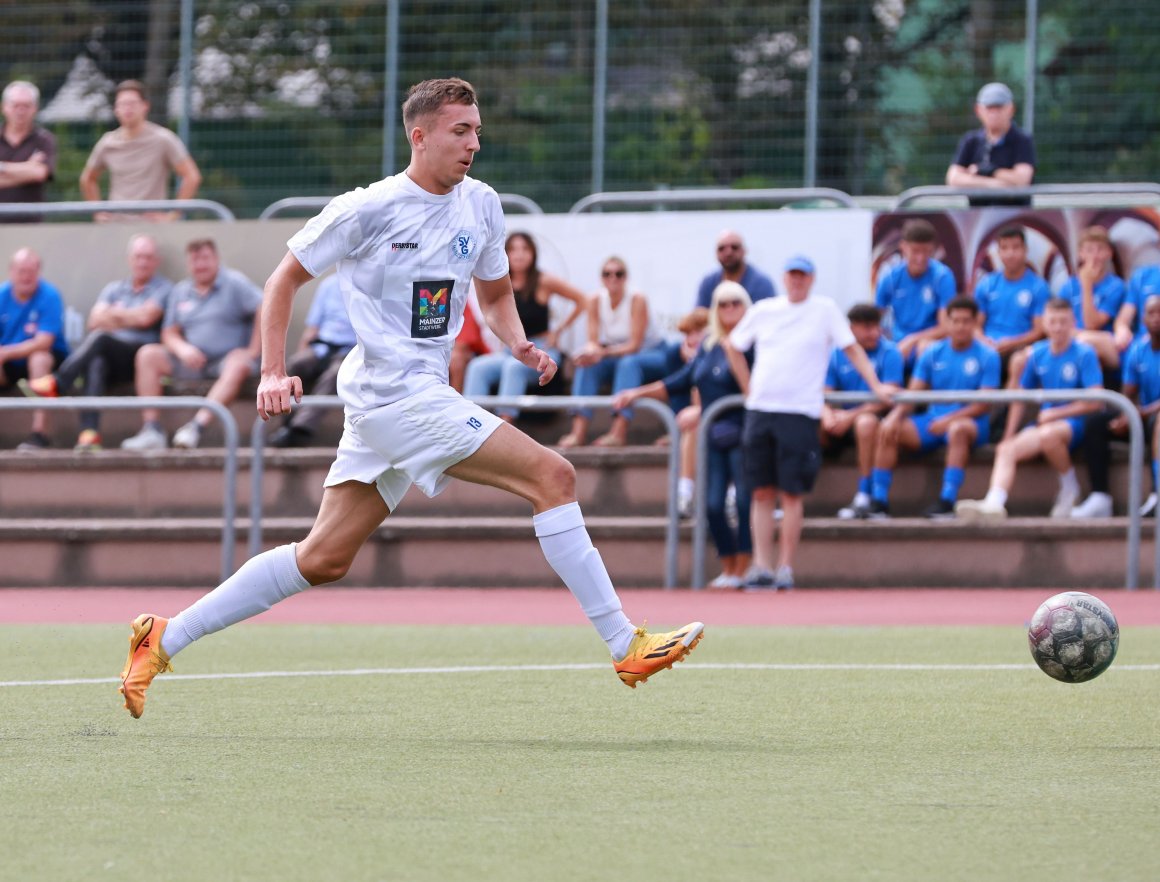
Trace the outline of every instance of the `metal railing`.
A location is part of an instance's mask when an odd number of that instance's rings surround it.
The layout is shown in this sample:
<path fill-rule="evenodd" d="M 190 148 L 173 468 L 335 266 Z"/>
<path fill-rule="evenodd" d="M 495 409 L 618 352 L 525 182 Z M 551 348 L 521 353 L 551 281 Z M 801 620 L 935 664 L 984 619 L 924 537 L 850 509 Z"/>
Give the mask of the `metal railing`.
<path fill-rule="evenodd" d="M 670 407 L 656 400 L 642 399 L 632 405 L 658 415 L 670 437 L 668 471 L 669 492 L 666 507 L 667 517 L 665 539 L 666 552 L 665 567 L 665 588 L 676 588 L 678 578 L 679 520 L 676 503 L 679 474 L 679 429 Z M 608 396 L 530 396 L 475 396 L 470 400 L 484 408 L 511 407 L 527 411 L 557 411 L 580 407 L 611 409 L 612 398 Z M 251 445 L 252 449 L 249 550 L 251 558 L 261 550 L 263 509 L 262 492 L 265 440 L 268 423 L 258 418 L 251 429 Z M 299 407 L 342 407 L 342 400 L 336 396 L 304 396 Z"/>
<path fill-rule="evenodd" d="M 1140 510 L 1144 443 L 1144 428 L 1138 410 L 1127 397 L 1109 390 L 1081 389 L 1070 390 L 920 391 L 899 391 L 892 396 L 896 403 L 919 404 L 942 403 L 976 403 L 999 404 L 1019 402 L 1036 403 L 1067 401 L 1098 401 L 1116 408 L 1128 418 L 1130 447 L 1126 577 L 1126 588 L 1133 591 L 1138 587 L 1141 526 Z M 693 537 L 692 588 L 701 590 L 705 583 L 707 525 L 705 488 L 708 462 L 708 429 L 723 412 L 744 406 L 742 395 L 731 395 L 718 400 L 704 411 L 698 426 L 695 489 L 695 516 Z M 868 393 L 826 393 L 825 400 L 831 404 L 857 404 L 877 400 Z M 1160 517 L 1156 525 L 1154 587 L 1160 590 Z"/>
<path fill-rule="evenodd" d="M 235 221 L 236 217 L 227 207 L 215 201 L 202 199 L 168 200 L 117 200 L 10 203 L 0 204 L 0 216 L 23 215 L 90 215 L 100 212 L 125 213 L 187 211 L 203 211 L 214 215 L 222 221 Z"/>
<path fill-rule="evenodd" d="M 207 407 L 221 422 L 225 438 L 225 465 L 222 518 L 221 581 L 232 575 L 234 562 L 239 432 L 236 421 L 228 409 L 220 403 L 199 396 L 113 397 L 70 396 L 50 399 L 0 398 L 0 411 L 11 410 L 140 410 L 144 408 L 196 410 Z"/>
<path fill-rule="evenodd" d="M 579 214 L 598 207 L 659 207 L 682 204 L 705 203 L 726 203 L 733 204 L 756 203 L 768 203 L 785 205 L 823 200 L 835 203 L 842 207 L 851 208 L 859 207 L 853 197 L 841 190 L 822 187 L 801 188 L 766 188 L 744 189 L 719 188 L 605 192 L 591 194 L 577 201 L 569 210 L 569 214 Z"/>
<path fill-rule="evenodd" d="M 901 209 L 923 199 L 950 197 L 974 197 L 980 199 L 990 197 L 1000 199 L 1043 196 L 1150 196 L 1160 200 L 1160 184 L 1149 182 L 1123 183 L 1094 183 L 1045 184 L 999 189 L 951 187 L 940 185 L 921 186 L 908 189 L 899 194 L 894 204 L 894 210 Z"/>
<path fill-rule="evenodd" d="M 262 210 L 258 220 L 267 220 L 282 214 L 296 212 L 316 212 L 327 205 L 335 197 L 329 196 L 303 196 L 283 198 L 272 203 Z M 517 194 L 499 193 L 501 205 L 505 211 L 515 211 L 530 214 L 544 214 L 542 208 L 530 198 Z"/>

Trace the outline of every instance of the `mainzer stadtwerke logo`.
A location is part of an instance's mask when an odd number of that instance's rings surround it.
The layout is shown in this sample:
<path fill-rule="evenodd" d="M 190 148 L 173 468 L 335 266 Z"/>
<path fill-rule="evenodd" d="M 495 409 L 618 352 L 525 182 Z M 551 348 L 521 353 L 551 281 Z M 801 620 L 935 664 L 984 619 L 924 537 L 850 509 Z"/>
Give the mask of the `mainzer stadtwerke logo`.
<path fill-rule="evenodd" d="M 450 299 L 455 280 L 448 280 L 416 281 L 413 286 L 411 338 L 429 338 L 447 335 L 450 315 Z"/>

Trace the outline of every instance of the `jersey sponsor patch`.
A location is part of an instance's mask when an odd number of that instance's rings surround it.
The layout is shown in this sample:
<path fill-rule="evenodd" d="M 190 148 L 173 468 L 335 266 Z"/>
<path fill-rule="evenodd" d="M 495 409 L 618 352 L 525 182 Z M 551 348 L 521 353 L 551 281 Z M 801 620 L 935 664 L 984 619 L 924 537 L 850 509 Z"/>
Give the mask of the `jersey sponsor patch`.
<path fill-rule="evenodd" d="M 411 338 L 430 338 L 447 335 L 450 315 L 450 298 L 455 280 L 417 281 L 413 283 L 413 292 L 411 334 Z"/>

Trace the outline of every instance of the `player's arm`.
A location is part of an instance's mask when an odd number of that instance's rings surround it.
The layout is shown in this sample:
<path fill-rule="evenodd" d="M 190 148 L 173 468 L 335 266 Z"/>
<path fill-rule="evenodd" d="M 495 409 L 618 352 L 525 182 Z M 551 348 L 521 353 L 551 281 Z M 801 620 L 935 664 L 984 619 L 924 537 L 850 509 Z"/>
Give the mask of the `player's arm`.
<path fill-rule="evenodd" d="M 890 389 L 880 381 L 873 366 L 862 347 L 855 342 L 843 348 L 843 352 L 878 399 L 886 404 L 892 403 L 892 394 Z"/>
<path fill-rule="evenodd" d="M 0 363 L 7 361 L 17 361 L 25 359 L 36 352 L 45 351 L 50 351 L 56 338 L 56 334 L 46 331 L 39 331 L 29 339 L 17 343 L 0 346 Z"/>
<path fill-rule="evenodd" d="M 1011 169 L 996 169 L 993 174 L 994 179 L 1000 182 L 1003 186 L 1012 187 L 1025 187 L 1031 185 L 1034 175 L 1034 167 L 1028 162 L 1016 163 Z"/>
<path fill-rule="evenodd" d="M 1041 410 L 1039 417 L 1039 424 L 1073 417 L 1084 416 L 1099 411 L 1104 405 L 1100 400 L 1089 400 L 1087 401 L 1072 401 L 1057 407 Z M 1085 387 L 1089 389 L 1100 390 L 1105 389 L 1101 383 Z"/>
<path fill-rule="evenodd" d="M 1121 351 L 1126 350 L 1133 340 L 1132 325 L 1136 318 L 1137 309 L 1134 300 L 1128 298 L 1121 306 L 1114 321 L 1113 334 L 1117 348 Z"/>
<path fill-rule="evenodd" d="M 193 158 L 188 156 L 175 165 L 173 170 L 180 179 L 180 183 L 176 193 L 176 198 L 181 200 L 194 198 L 201 184 L 203 179 L 199 169 Z"/>
<path fill-rule="evenodd" d="M 140 329 L 152 327 L 162 320 L 164 309 L 153 300 L 139 306 L 130 308 L 109 306 L 112 320 L 117 328 L 133 328 Z M 93 314 L 98 310 L 94 307 Z"/>
<path fill-rule="evenodd" d="M 300 401 L 303 392 L 301 378 L 286 376 L 286 340 L 292 312 L 294 296 L 301 287 L 313 278 L 292 252 L 288 251 L 268 279 L 264 287 L 262 303 L 255 320 L 255 326 L 261 350 L 261 377 L 257 393 L 257 410 L 262 419 L 291 410 L 291 401 Z"/>
<path fill-rule="evenodd" d="M 528 341 L 517 311 L 510 277 L 506 274 L 495 280 L 484 280 L 476 277 L 474 281 L 478 301 L 485 320 L 490 328 L 509 349 L 514 357 L 526 366 L 539 372 L 539 385 L 543 386 L 551 381 L 557 370 L 556 362 L 545 352 Z"/>

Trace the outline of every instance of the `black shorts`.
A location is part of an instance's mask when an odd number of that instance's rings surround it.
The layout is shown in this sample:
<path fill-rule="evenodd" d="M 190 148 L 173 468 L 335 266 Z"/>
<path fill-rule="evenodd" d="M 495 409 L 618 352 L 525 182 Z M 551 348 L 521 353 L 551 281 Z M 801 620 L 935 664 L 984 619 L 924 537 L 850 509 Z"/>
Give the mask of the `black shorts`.
<path fill-rule="evenodd" d="M 28 362 L 27 358 L 13 361 L 4 361 L 2 368 L 7 386 L 15 386 L 18 381 L 30 379 L 28 371 Z M 53 354 L 53 372 L 59 367 L 64 359 L 54 349 Z"/>
<path fill-rule="evenodd" d="M 791 495 L 804 495 L 812 490 L 821 466 L 821 450 L 818 419 L 795 413 L 773 413 L 758 411 L 747 411 L 743 436 L 744 468 L 751 488 L 775 487 Z"/>

